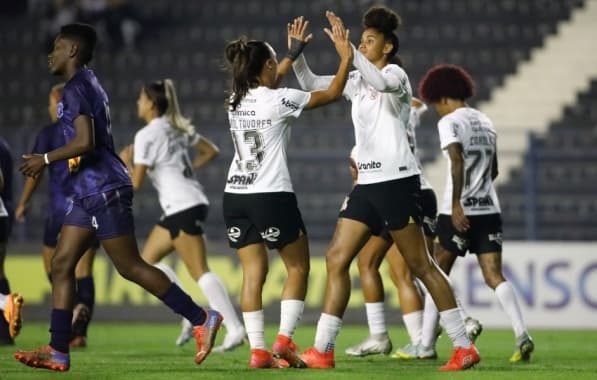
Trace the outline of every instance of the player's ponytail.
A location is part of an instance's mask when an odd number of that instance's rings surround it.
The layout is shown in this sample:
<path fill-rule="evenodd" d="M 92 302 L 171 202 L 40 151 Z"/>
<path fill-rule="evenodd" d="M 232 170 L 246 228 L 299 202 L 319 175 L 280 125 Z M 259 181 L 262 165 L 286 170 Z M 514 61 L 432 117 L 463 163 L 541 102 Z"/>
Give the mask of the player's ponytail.
<path fill-rule="evenodd" d="M 168 120 L 171 126 L 182 131 L 183 132 L 190 135 L 194 134 L 195 129 L 190 120 L 191 119 L 186 118 L 181 114 L 179 105 L 174 85 L 172 79 L 165 79 L 164 82 L 165 95 L 168 103 L 168 106 L 165 113 Z"/>
<path fill-rule="evenodd" d="M 232 86 L 231 95 L 228 104 L 234 112 L 251 87 L 252 88 L 259 86 L 259 76 L 266 61 L 272 57 L 271 49 L 264 41 L 248 41 L 244 38 L 239 39 L 231 42 L 225 47 L 225 56 L 230 68 L 232 76 Z"/>

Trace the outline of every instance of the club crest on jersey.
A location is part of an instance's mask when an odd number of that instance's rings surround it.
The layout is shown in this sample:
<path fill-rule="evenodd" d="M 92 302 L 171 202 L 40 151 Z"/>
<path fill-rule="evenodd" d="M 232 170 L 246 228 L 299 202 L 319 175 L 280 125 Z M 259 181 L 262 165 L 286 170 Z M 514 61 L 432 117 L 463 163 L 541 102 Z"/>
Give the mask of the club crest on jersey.
<path fill-rule="evenodd" d="M 57 118 L 62 118 L 64 111 L 64 107 L 62 102 L 59 102 L 57 106 Z"/>
<path fill-rule="evenodd" d="M 241 231 L 239 227 L 233 226 L 235 227 L 230 227 L 227 232 L 229 240 L 233 242 L 237 242 L 239 237 L 241 236 Z"/>
<path fill-rule="evenodd" d="M 79 171 L 81 163 L 81 156 L 76 156 L 78 157 L 73 157 L 69 159 L 68 160 L 68 166 L 69 172 L 74 173 Z"/>
<path fill-rule="evenodd" d="M 276 227 L 269 227 L 263 232 L 261 232 L 261 237 L 265 240 L 272 242 L 274 242 L 278 241 L 278 238 L 280 234 L 280 230 Z"/>

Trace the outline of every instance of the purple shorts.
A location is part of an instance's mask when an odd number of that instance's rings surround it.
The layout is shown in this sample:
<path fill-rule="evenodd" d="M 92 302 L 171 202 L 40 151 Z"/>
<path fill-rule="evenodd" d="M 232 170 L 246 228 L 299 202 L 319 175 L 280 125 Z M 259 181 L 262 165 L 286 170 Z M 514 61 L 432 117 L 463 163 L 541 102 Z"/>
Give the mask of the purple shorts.
<path fill-rule="evenodd" d="M 132 211 L 132 206 L 133 192 L 132 187 L 123 187 L 112 190 L 80 199 L 75 199 L 64 217 L 64 225 L 71 225 L 89 229 L 94 229 L 98 240 L 104 240 L 134 233 L 134 223 Z"/>

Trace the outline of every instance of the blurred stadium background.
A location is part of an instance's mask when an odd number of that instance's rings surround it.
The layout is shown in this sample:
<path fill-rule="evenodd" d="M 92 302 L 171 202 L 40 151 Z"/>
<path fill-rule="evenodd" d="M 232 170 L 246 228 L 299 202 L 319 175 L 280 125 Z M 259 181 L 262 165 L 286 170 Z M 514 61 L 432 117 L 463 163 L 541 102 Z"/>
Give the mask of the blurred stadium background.
<path fill-rule="evenodd" d="M 597 0 L 406 0 L 398 1 L 328 0 L 301 1 L 283 0 L 28 0 L 4 0 L 0 6 L 0 134 L 8 140 L 16 157 L 30 149 L 36 132 L 48 122 L 46 106 L 48 89 L 58 80 L 48 75 L 46 54 L 57 25 L 82 18 L 97 25 L 101 41 L 92 65 L 109 95 L 115 144 L 119 148 L 131 143 L 135 131 L 144 124 L 136 118 L 136 100 L 142 83 L 166 77 L 175 79 L 183 112 L 193 119 L 199 131 L 221 147 L 221 156 L 198 174 L 212 204 L 206 230 L 211 241 L 212 267 L 226 280 L 232 294 L 237 297 L 240 275 L 234 254 L 226 245 L 221 203 L 225 175 L 233 153 L 224 106 L 227 77 L 222 68 L 224 43 L 241 35 L 269 41 L 280 55 L 286 50 L 285 23 L 301 14 L 310 20 L 315 37 L 305 53 L 315 73 L 334 73 L 337 56 L 322 30 L 325 10 L 331 9 L 341 16 L 350 29 L 353 42 L 359 41 L 361 14 L 373 3 L 386 3 L 402 16 L 400 53 L 414 89 L 423 73 L 435 63 L 454 63 L 466 67 L 477 81 L 477 94 L 471 103 L 492 117 L 498 132 L 500 171 L 498 191 L 504 218 L 506 272 L 515 284 L 532 327 L 572 327 L 575 320 L 563 322 L 561 316 L 574 315 L 583 326 L 597 329 L 597 112 Z M 348 102 L 342 102 L 305 114 L 294 125 L 289 157 L 294 186 L 312 243 L 313 271 L 318 280 L 311 284 L 312 310 L 317 315 L 325 271 L 322 255 L 334 229 L 338 208 L 351 185 L 347 167 L 347 157 L 354 140 Z M 40 188 L 24 224 L 15 224 L 6 267 L 14 289 L 31 289 L 31 315 L 47 316 L 47 288 L 37 253 L 41 240 L 46 198 Z M 127 318 L 120 305 L 157 308 L 152 301 L 123 285 L 116 290 L 112 284 L 116 280 L 101 254 L 95 276 L 105 280 L 97 311 L 98 318 Z M 439 150 L 434 111 L 426 113 L 417 136 L 426 174 L 440 197 L 443 191 L 445 165 Z M 467 305 L 490 321 L 499 307 L 485 291 L 473 262 L 467 260 L 453 276 Z M 134 199 L 138 237 L 142 239 L 161 214 L 154 191 L 148 183 Z M 358 295 L 354 295 L 351 304 L 355 322 L 363 320 Z M 14 193 L 16 202 L 24 182 L 19 173 L 14 171 Z M 280 262 L 273 261 L 270 282 L 279 279 Z M 270 306 L 275 311 L 277 287 L 272 292 Z M 291 74 L 283 85 L 296 87 L 296 81 Z M 167 318 L 162 311 L 146 318 Z M 185 269 L 175 263 L 178 272 L 184 276 Z M 489 323 L 499 327 L 503 317 Z M 358 277 L 352 284 L 358 290 Z"/>

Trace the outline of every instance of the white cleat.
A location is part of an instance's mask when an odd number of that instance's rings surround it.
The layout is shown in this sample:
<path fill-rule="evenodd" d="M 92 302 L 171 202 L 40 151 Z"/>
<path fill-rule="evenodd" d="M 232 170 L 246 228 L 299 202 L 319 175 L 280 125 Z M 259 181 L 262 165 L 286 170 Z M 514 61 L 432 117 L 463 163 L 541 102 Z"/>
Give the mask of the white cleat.
<path fill-rule="evenodd" d="M 231 351 L 240 346 L 244 344 L 246 340 L 246 332 L 243 326 L 231 332 L 229 331 L 226 335 L 221 345 L 217 346 L 212 349 L 213 352 L 226 352 Z"/>
<path fill-rule="evenodd" d="M 483 331 L 483 327 L 481 323 L 477 320 L 470 317 L 467 317 L 464 322 L 466 333 L 469 339 L 472 343 L 476 343 L 475 342 L 482 332 Z"/>
<path fill-rule="evenodd" d="M 394 354 L 392 354 L 392 358 L 403 360 L 410 360 L 419 359 L 419 353 L 421 345 L 419 344 L 408 343 L 404 346 L 396 350 Z"/>
<path fill-rule="evenodd" d="M 371 336 L 367 337 L 364 341 L 354 346 L 347 348 L 345 351 L 346 354 L 352 356 L 361 357 L 369 355 L 383 354 L 385 355 L 389 354 L 392 350 L 392 342 L 387 334 L 381 334 L 383 335 Z"/>
<path fill-rule="evenodd" d="M 181 332 L 179 336 L 176 341 L 176 345 L 178 346 L 182 346 L 188 342 L 192 337 L 193 339 L 193 326 L 190 321 L 186 320 L 188 319 L 183 318 L 181 324 Z"/>
<path fill-rule="evenodd" d="M 435 347 L 426 347 L 421 344 L 420 344 L 418 348 L 418 358 L 421 359 L 436 359 L 437 357 L 437 353 Z"/>

